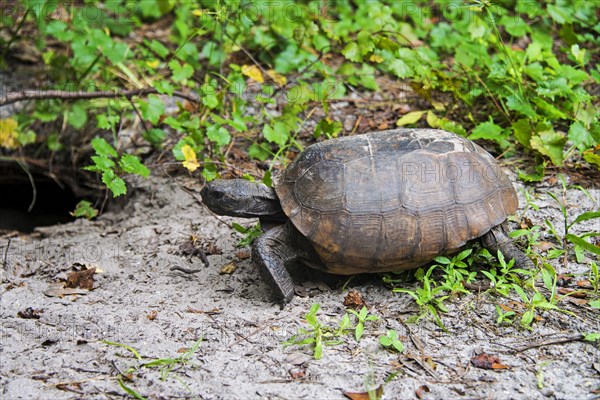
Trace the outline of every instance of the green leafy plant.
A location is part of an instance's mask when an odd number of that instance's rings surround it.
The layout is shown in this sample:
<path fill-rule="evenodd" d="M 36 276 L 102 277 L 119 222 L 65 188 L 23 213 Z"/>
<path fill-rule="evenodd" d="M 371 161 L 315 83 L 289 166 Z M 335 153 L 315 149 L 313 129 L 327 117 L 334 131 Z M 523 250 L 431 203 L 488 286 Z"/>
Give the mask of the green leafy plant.
<path fill-rule="evenodd" d="M 494 265 L 487 271 L 482 269 L 481 273 L 488 278 L 494 291 L 506 297 L 510 292 L 514 285 L 524 285 L 522 277 L 531 277 L 533 273 L 532 271 L 522 269 L 513 267 L 515 263 L 513 259 L 507 263 L 502 253 L 499 250 L 497 253 L 498 267 Z"/>
<path fill-rule="evenodd" d="M 436 284 L 431 275 L 437 266 L 432 266 L 425 272 L 420 267 L 415 274 L 418 280 L 422 283 L 422 287 L 413 290 L 401 288 L 394 288 L 393 292 L 403 293 L 407 294 L 413 298 L 421 310 L 418 316 L 411 317 L 406 321 L 411 322 L 417 322 L 427 314 L 431 315 L 434 319 L 439 327 L 446 330 L 438 314 L 438 311 L 447 312 L 447 308 L 443 303 L 449 296 L 444 294 L 445 288 Z"/>
<path fill-rule="evenodd" d="M 517 284 L 513 284 L 513 289 L 519 296 L 527 309 L 520 318 L 520 323 L 523 328 L 531 329 L 531 325 L 536 314 L 536 309 L 551 310 L 557 310 L 559 309 L 556 304 L 547 300 L 542 293 L 536 291 L 531 297 L 527 295 L 525 291 Z"/>
<path fill-rule="evenodd" d="M 600 218 L 600 211 L 593 211 L 585 212 L 579 215 L 572 220 L 569 219 L 566 198 L 566 194 L 568 187 L 563 176 L 559 176 L 562 186 L 562 198 L 551 192 L 547 193 L 559 206 L 563 219 L 564 236 L 560 236 L 552 222 L 548 218 L 545 222 L 553 235 L 562 245 L 563 263 L 567 266 L 569 251 L 568 243 L 572 243 L 577 262 L 581 263 L 584 262 L 584 252 L 587 251 L 596 255 L 600 255 L 600 248 L 584 239 L 586 238 L 600 236 L 600 232 L 586 232 L 580 235 L 576 235 L 570 232 L 571 228 L 577 224 L 586 221 Z M 572 186 L 575 188 L 583 191 L 587 196 L 593 200 L 593 198 L 586 190 L 579 186 Z"/>
<path fill-rule="evenodd" d="M 434 261 L 440 264 L 442 270 L 444 280 L 440 286 L 444 289 L 449 291 L 453 294 L 458 293 L 470 293 L 463 287 L 463 282 L 470 283 L 476 276 L 477 272 L 468 270 L 469 264 L 468 266 L 469 259 L 467 259 L 471 254 L 473 249 L 466 249 L 455 255 L 451 258 L 444 256 L 435 256 Z"/>
<path fill-rule="evenodd" d="M 354 329 L 355 331 L 355 338 L 358 343 L 363 335 L 365 327 L 365 323 L 369 321 L 376 321 L 380 318 L 374 315 L 369 315 L 368 309 L 364 305 L 360 311 L 360 312 L 350 309 L 347 310 L 347 312 L 355 316 L 357 321 Z"/>
<path fill-rule="evenodd" d="M 392 351 L 395 351 L 400 353 L 404 351 L 404 344 L 399 340 L 399 336 L 396 330 L 388 330 L 385 335 L 379 336 L 379 343 L 384 347 Z"/>
<path fill-rule="evenodd" d="M 232 226 L 236 231 L 244 236 L 239 242 L 236 246 L 239 247 L 243 247 L 247 246 L 251 244 L 259 237 L 263 234 L 260 222 L 259 222 L 254 225 L 246 228 L 241 225 L 237 223 L 232 223 Z"/>
<path fill-rule="evenodd" d="M 120 387 L 128 394 L 138 399 L 146 399 L 138 393 L 126 384 L 125 385 L 125 380 L 131 380 L 128 376 L 137 371 L 139 371 L 145 368 L 159 368 L 161 375 L 161 380 L 165 380 L 176 366 L 183 366 L 187 365 L 202 343 L 202 337 L 183 353 L 177 357 L 173 358 L 161 358 L 149 360 L 145 360 L 140 356 L 139 352 L 132 347 L 128 345 L 111 341 L 103 340 L 101 342 L 110 346 L 114 346 L 122 348 L 128 351 L 134 355 L 139 364 L 136 366 L 130 367 L 121 374 L 117 375 L 117 381 Z"/>
<path fill-rule="evenodd" d="M 282 344 L 286 347 L 293 345 L 310 345 L 313 349 L 313 357 L 318 360 L 322 358 L 323 352 L 323 347 L 326 345 L 331 346 L 343 343 L 341 337 L 352 327 L 347 313 L 343 316 L 337 327 L 328 326 L 319 321 L 317 314 L 321 304 L 316 303 L 311 306 L 309 311 L 304 318 L 309 328 L 300 328 L 297 333 Z"/>
<path fill-rule="evenodd" d="M 86 200 L 82 200 L 77 203 L 75 210 L 70 214 L 77 218 L 83 217 L 90 220 L 98 215 L 98 210 L 92 207 L 92 203 Z"/>
<path fill-rule="evenodd" d="M 142 164 L 136 156 L 128 154 L 119 155 L 115 148 L 104 139 L 96 136 L 91 143 L 96 155 L 91 157 L 94 164 L 83 168 L 90 171 L 98 172 L 102 174 L 102 181 L 113 194 L 114 198 L 126 193 L 126 185 L 121 176 L 127 173 L 138 175 L 144 177 L 149 177 L 149 171 L 147 167 Z"/>

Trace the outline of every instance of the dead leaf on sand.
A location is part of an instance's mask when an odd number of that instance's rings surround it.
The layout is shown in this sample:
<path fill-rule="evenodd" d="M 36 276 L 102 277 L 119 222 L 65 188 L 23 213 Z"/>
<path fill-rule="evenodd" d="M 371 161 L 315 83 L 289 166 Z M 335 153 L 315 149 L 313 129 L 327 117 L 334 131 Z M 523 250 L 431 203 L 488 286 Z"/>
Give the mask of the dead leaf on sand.
<path fill-rule="evenodd" d="M 359 309 L 366 305 L 362 297 L 361 293 L 355 290 L 350 290 L 346 295 L 343 302 L 344 306 L 355 309 Z"/>
<path fill-rule="evenodd" d="M 96 271 L 95 267 L 90 268 L 79 271 L 74 271 L 69 274 L 66 281 L 65 288 L 79 288 L 83 289 L 92 290 L 94 285 L 94 275 Z"/>
<path fill-rule="evenodd" d="M 507 369 L 510 368 L 506 365 L 502 364 L 499 357 L 495 355 L 489 355 L 486 353 L 482 353 L 470 359 L 472 365 L 478 368 L 487 369 Z"/>
<path fill-rule="evenodd" d="M 380 399 L 383 395 L 383 386 L 381 385 L 371 393 L 375 394 L 374 395 L 374 396 L 368 392 L 343 392 L 343 394 L 347 397 L 352 400 L 371 400 L 372 398 L 376 399 Z"/>
<path fill-rule="evenodd" d="M 228 263 L 221 268 L 219 273 L 222 274 L 232 274 L 237 268 L 237 266 L 235 262 L 232 261 Z"/>

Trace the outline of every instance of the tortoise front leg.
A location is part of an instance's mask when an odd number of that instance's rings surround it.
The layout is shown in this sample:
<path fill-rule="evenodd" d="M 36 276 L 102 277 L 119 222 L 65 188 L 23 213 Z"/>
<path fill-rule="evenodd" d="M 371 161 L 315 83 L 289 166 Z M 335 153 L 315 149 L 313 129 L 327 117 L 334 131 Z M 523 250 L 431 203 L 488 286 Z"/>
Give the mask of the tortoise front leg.
<path fill-rule="evenodd" d="M 513 244 L 512 240 L 508 237 L 504 228 L 502 225 L 494 227 L 482 237 L 483 245 L 495 256 L 498 250 L 504 255 L 506 261 L 515 260 L 515 265 L 521 268 L 530 269 L 534 269 L 535 267 L 532 261 L 521 251 Z"/>
<path fill-rule="evenodd" d="M 280 298 L 284 303 L 288 303 L 294 297 L 294 285 L 291 277 L 286 267 L 294 263 L 299 262 L 309 265 L 321 265 L 320 259 L 306 238 L 305 238 L 294 228 L 289 220 L 286 224 L 278 226 L 268 231 L 254 242 L 252 252 L 252 258 L 258 267 L 263 278 L 273 291 L 276 297 Z"/>

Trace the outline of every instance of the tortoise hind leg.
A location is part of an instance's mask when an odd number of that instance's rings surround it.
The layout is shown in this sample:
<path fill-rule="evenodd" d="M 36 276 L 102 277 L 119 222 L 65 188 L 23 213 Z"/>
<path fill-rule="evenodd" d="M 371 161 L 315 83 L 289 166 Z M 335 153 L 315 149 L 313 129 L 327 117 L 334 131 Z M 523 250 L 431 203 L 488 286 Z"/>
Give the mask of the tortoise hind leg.
<path fill-rule="evenodd" d="M 318 256 L 306 238 L 301 235 L 289 221 L 285 224 L 272 228 L 254 242 L 252 250 L 252 257 L 253 261 L 259 268 L 262 277 L 272 290 L 276 297 L 280 298 L 284 303 L 288 303 L 294 297 L 294 285 L 291 277 L 286 267 L 294 263 L 299 262 L 312 266 L 320 266 L 321 262 Z"/>
<path fill-rule="evenodd" d="M 533 262 L 521 251 L 513 244 L 512 240 L 508 237 L 504 228 L 502 225 L 494 227 L 482 237 L 483 245 L 495 256 L 498 250 L 504 255 L 506 260 L 515 259 L 515 265 L 520 268 L 531 269 L 535 268 Z"/>

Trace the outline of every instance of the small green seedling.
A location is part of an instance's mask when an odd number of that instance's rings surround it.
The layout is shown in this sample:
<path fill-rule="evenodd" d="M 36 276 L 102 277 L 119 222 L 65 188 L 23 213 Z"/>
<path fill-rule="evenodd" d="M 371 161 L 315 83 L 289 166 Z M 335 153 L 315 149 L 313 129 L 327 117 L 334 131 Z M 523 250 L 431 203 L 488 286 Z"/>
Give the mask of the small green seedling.
<path fill-rule="evenodd" d="M 514 322 L 513 319 L 515 315 L 515 311 L 510 311 L 504 312 L 500 306 L 496 304 L 496 311 L 498 315 L 497 322 L 498 326 L 504 323 L 511 325 Z"/>
<path fill-rule="evenodd" d="M 318 320 L 317 313 L 321 305 L 316 303 L 311 306 L 309 311 L 305 316 L 305 320 L 310 328 L 300 328 L 297 333 L 283 343 L 284 347 L 292 345 L 309 345 L 313 347 L 313 357 L 318 360 L 322 358 L 323 350 L 324 345 L 338 345 L 344 342 L 339 337 L 347 332 L 351 327 L 348 314 L 344 315 L 337 328 L 332 327 L 325 325 Z"/>
<path fill-rule="evenodd" d="M 69 213 L 74 217 L 79 218 L 84 217 L 89 220 L 90 220 L 97 216 L 99 211 L 93 207 L 91 202 L 84 200 L 78 202 L 74 211 Z"/>
<path fill-rule="evenodd" d="M 386 334 L 379 337 L 379 341 L 382 346 L 390 350 L 400 352 L 404 352 L 404 344 L 398 339 L 399 337 L 397 331 L 393 330 L 388 330 Z"/>
<path fill-rule="evenodd" d="M 520 323 L 523 328 L 531 329 L 531 325 L 536 313 L 536 309 L 559 310 L 558 306 L 552 302 L 550 302 L 539 292 L 535 292 L 531 298 L 530 298 L 520 286 L 516 284 L 513 284 L 513 289 L 520 297 L 522 301 L 525 305 L 527 307 L 527 311 L 522 315 Z"/>
<path fill-rule="evenodd" d="M 529 276 L 533 273 L 530 271 L 518 268 L 514 268 L 515 260 L 511 260 L 507 263 L 502 253 L 498 250 L 497 255 L 497 259 L 500 267 L 499 269 L 495 266 L 488 271 L 482 270 L 481 273 L 485 275 L 490 281 L 491 285 L 496 292 L 506 297 L 508 296 L 514 284 L 522 285 L 522 281 L 519 275 Z"/>
<path fill-rule="evenodd" d="M 474 271 L 470 272 L 468 269 L 470 263 L 468 258 L 471 254 L 473 249 L 467 249 L 450 258 L 443 256 L 438 256 L 433 259 L 440 264 L 443 271 L 444 281 L 441 285 L 441 287 L 453 293 L 469 293 L 464 287 L 463 282 L 470 283 L 475 277 L 477 273 Z"/>
<path fill-rule="evenodd" d="M 559 175 L 562 185 L 562 195 L 560 200 L 554 193 L 549 192 L 548 194 L 558 205 L 563 217 L 563 221 L 564 237 L 560 236 L 553 224 L 550 220 L 546 219 L 545 223 L 549 228 L 554 237 L 562 244 L 563 250 L 563 264 L 566 266 L 568 262 L 568 243 L 571 243 L 578 263 L 583 263 L 585 259 L 584 256 L 585 250 L 596 255 L 600 255 L 600 248 L 587 241 L 586 238 L 600 236 L 600 232 L 588 232 L 578 235 L 570 233 L 571 228 L 575 225 L 582 222 L 594 219 L 600 218 L 600 211 L 589 211 L 578 215 L 573 221 L 569 221 L 566 197 L 568 187 L 563 176 Z M 580 186 L 576 185 L 571 187 L 581 190 L 588 198 L 594 200 L 590 193 Z"/>
<path fill-rule="evenodd" d="M 379 317 L 372 315 L 368 315 L 368 310 L 364 305 L 359 313 L 354 310 L 348 308 L 347 312 L 353 315 L 357 318 L 357 323 L 355 327 L 355 338 L 357 342 L 359 342 L 364 332 L 364 328 L 365 322 L 370 321 L 374 321 L 379 320 Z"/>
<path fill-rule="evenodd" d="M 203 339 L 199 338 L 192 346 L 179 356 L 175 358 L 166 358 L 154 359 L 146 362 L 134 348 L 128 345 L 111 341 L 103 340 L 101 342 L 108 345 L 115 346 L 123 348 L 132 353 L 140 364 L 137 366 L 129 367 L 124 373 L 117 376 L 117 381 L 120 387 L 127 393 L 133 397 L 141 400 L 146 399 L 133 389 L 125 384 L 123 378 L 143 368 L 160 368 L 161 376 L 161 380 L 166 380 L 170 372 L 178 365 L 186 365 L 198 349 Z M 186 388 L 189 392 L 189 388 L 184 384 L 183 384 Z"/>
<path fill-rule="evenodd" d="M 405 293 L 411 296 L 415 301 L 421 310 L 420 314 L 414 317 L 410 317 L 407 322 L 417 322 L 428 313 L 432 315 L 438 326 L 445 331 L 447 331 L 438 315 L 438 310 L 442 312 L 447 312 L 447 309 L 443 303 L 449 296 L 447 295 L 442 295 L 444 291 L 444 287 L 436 285 L 435 281 L 430 276 L 438 265 L 434 265 L 424 273 L 422 268 L 419 268 L 414 276 L 422 283 L 422 287 L 415 290 L 400 288 L 394 288 L 393 292 Z"/>
<path fill-rule="evenodd" d="M 244 236 L 236 246 L 239 247 L 243 247 L 247 246 L 251 244 L 259 237 L 263 234 L 261 226 L 259 222 L 254 225 L 250 227 L 246 228 L 241 225 L 236 223 L 232 223 L 233 229 L 240 233 Z"/>

